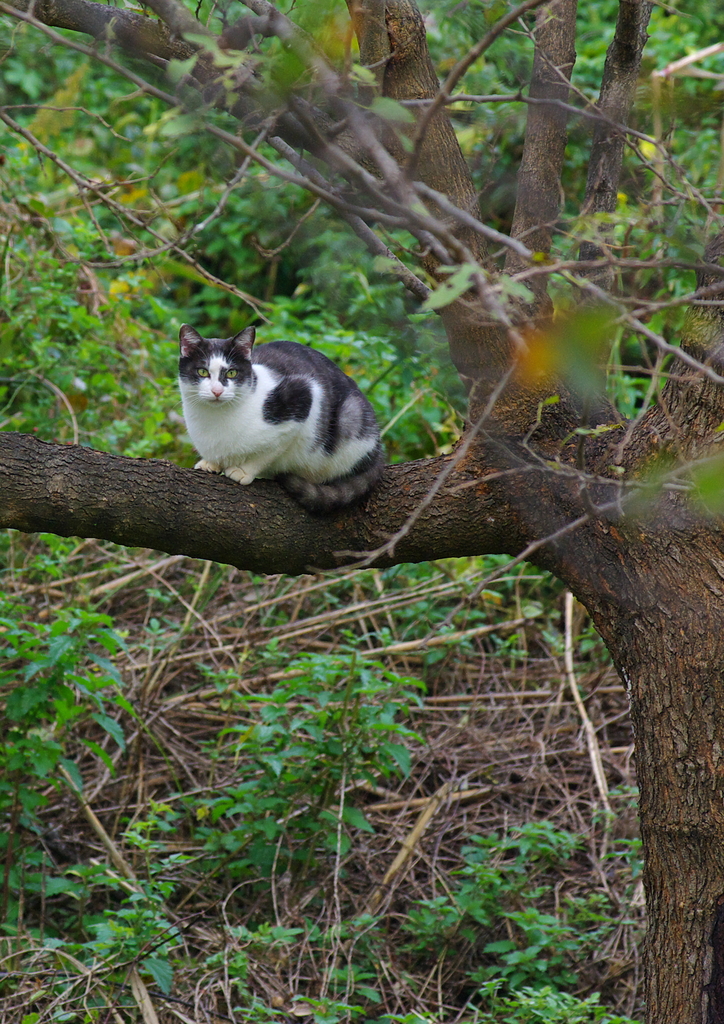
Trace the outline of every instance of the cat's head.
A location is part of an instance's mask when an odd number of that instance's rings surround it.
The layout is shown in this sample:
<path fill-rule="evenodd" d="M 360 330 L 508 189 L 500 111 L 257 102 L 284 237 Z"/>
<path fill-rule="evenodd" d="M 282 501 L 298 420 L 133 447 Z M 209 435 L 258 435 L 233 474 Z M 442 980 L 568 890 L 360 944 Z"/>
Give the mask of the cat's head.
<path fill-rule="evenodd" d="M 250 382 L 252 376 L 251 363 L 251 354 L 255 338 L 255 330 L 252 326 L 229 339 L 205 338 L 189 325 L 182 325 L 179 334 L 180 347 L 179 370 L 179 381 L 185 395 L 199 401 L 213 403 L 227 403 L 237 397 L 244 385 Z"/>

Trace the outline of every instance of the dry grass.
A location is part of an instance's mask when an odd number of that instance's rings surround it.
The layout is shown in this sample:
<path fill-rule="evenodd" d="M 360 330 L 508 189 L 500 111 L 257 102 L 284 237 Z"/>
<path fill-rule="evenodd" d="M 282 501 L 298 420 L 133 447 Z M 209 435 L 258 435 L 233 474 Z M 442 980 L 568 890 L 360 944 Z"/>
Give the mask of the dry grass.
<path fill-rule="evenodd" d="M 534 575 L 480 590 L 481 568 L 434 567 L 425 578 L 374 572 L 318 577 L 254 577 L 234 569 L 151 552 L 131 553 L 92 541 L 81 542 L 65 560 L 66 576 L 53 580 L 36 565 L 43 541 L 13 536 L 5 587 L 41 622 L 51 620 L 58 607 L 73 604 L 108 613 L 127 638 L 127 652 L 115 660 L 137 718 L 124 717 L 125 752 L 101 731 L 91 734 L 113 760 L 113 772 L 84 745 L 68 749 L 84 775 L 83 799 L 68 785 L 47 785 L 41 836 L 27 835 L 23 842 L 42 844 L 48 873 L 57 874 L 70 865 L 102 865 L 130 891 L 148 874 L 148 855 L 124 842 L 122 833 L 161 803 L 182 810 L 185 796 L 201 807 L 205 798 L 235 783 L 239 755 L 219 741 L 220 732 L 238 723 L 239 707 L 233 696 L 265 693 L 289 672 L 284 667 L 298 651 L 334 652 L 355 636 L 361 656 L 425 681 L 426 695 L 407 723 L 425 738 L 411 745 L 411 775 L 349 785 L 342 798 L 363 810 L 375 833 L 352 829 L 350 850 L 339 847 L 297 873 L 276 864 L 264 885 L 209 854 L 188 814 L 149 856 L 153 859 L 176 852 L 191 859 L 168 874 L 176 884 L 164 910 L 183 936 L 171 999 L 128 962 L 124 988 L 110 982 L 111 967 L 91 971 L 62 951 L 43 947 L 41 940 L 72 901 L 37 897 L 22 907 L 19 935 L 4 939 L 0 970 L 8 973 L 0 1010 L 1 1024 L 55 1020 L 152 1023 L 243 1021 L 233 964 L 248 959 L 247 987 L 269 1010 L 271 1020 L 304 1019 L 305 1000 L 333 994 L 335 976 L 364 948 L 365 935 L 346 936 L 342 923 L 367 912 L 378 917 L 373 960 L 383 1002 L 372 1013 L 418 1013 L 448 1021 L 472 1019 L 466 1005 L 474 990 L 466 976 L 479 959 L 481 946 L 456 933 L 432 956 L 404 950 L 411 936 L 401 930 L 411 904 L 456 890 L 462 845 L 474 834 L 507 833 L 526 822 L 543 820 L 585 837 L 576 855 L 540 876 L 551 888 L 539 905 L 552 911 L 596 893 L 619 923 L 579 967 L 580 994 L 601 991 L 607 1004 L 629 1014 L 639 1011 L 637 947 L 643 917 L 642 896 L 619 861 L 607 857 L 617 840 L 635 837 L 636 822 L 628 794 L 635 782 L 626 696 L 613 670 L 581 657 L 575 667 L 591 731 L 572 697 L 561 647 L 550 638 L 564 633 L 563 596 Z M 253 945 L 237 929 L 262 922 L 301 930 L 292 948 Z M 590 735 L 600 754 L 614 814 L 606 820 L 592 765 Z M 545 586 L 548 613 L 525 621 L 524 607 Z M 435 623 L 445 616 L 459 640 L 446 640 Z M 109 905 L 107 892 L 95 906 L 78 906 L 78 917 Z M 286 659 L 259 656 L 275 641 Z M 325 945 L 313 938 L 313 924 L 331 936 Z M 61 994 L 52 983 L 62 976 L 73 981 Z M 515 632 L 515 648 L 500 645 Z M 572 636 L 585 625 L 579 612 Z"/>

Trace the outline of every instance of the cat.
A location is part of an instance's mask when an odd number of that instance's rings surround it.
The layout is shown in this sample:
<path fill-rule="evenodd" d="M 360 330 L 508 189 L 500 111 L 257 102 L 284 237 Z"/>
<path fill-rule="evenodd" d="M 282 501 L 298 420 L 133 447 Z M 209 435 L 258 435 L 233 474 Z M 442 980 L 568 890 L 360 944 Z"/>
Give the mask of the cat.
<path fill-rule="evenodd" d="M 205 338 L 192 327 L 184 324 L 180 330 L 179 382 L 185 422 L 192 441 L 201 458 L 194 467 L 209 472 L 220 472 L 245 486 L 257 478 L 275 478 L 304 508 L 317 513 L 333 512 L 363 499 L 378 482 L 384 468 L 384 455 L 374 410 L 354 381 L 323 353 L 292 341 L 273 341 L 253 350 L 256 330 L 250 326 L 230 339 Z"/>

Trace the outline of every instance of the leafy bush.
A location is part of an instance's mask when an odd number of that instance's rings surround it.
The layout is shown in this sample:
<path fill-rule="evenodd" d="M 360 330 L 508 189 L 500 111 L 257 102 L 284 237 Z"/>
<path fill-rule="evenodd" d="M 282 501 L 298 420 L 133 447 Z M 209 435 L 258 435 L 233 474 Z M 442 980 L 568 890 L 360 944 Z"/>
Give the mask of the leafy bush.
<path fill-rule="evenodd" d="M 637 1024 L 629 1018 L 612 1014 L 599 1004 L 600 997 L 597 993 L 583 1000 L 548 986 L 540 988 L 523 987 L 513 996 L 499 996 L 499 982 L 488 982 L 480 991 L 488 1008 L 478 1019 L 481 1024 Z"/>
<path fill-rule="evenodd" d="M 465 879 L 451 895 L 425 901 L 417 901 L 402 929 L 414 936 L 409 948 L 422 951 L 443 943 L 447 945 L 462 940 L 477 950 L 484 964 L 471 971 L 471 981 L 503 981 L 510 992 L 525 986 L 553 983 L 559 986 L 569 986 L 577 980 L 568 967 L 581 944 L 569 926 L 560 922 L 557 917 L 540 911 L 534 904 L 546 891 L 545 885 L 532 886 L 533 879 L 574 852 L 580 841 L 579 837 L 555 829 L 547 822 L 531 822 L 505 835 L 471 836 L 471 843 L 460 850 L 465 864 L 456 873 Z M 484 941 L 502 925 L 509 937 Z"/>
<path fill-rule="evenodd" d="M 353 655 L 307 655 L 289 663 L 286 677 L 270 694 L 235 695 L 234 706 L 242 721 L 219 734 L 219 755 L 237 760 L 244 766 L 234 783 L 207 805 L 210 820 L 216 827 L 209 831 L 209 848 L 224 850 L 233 872 L 247 873 L 250 868 L 267 876 L 275 863 L 282 871 L 287 866 L 309 866 L 318 845 L 344 856 L 352 845 L 347 828 L 374 831 L 360 809 L 347 800 L 340 802 L 339 792 L 361 780 L 373 786 L 381 779 L 410 773 L 409 749 L 398 740 L 419 740 L 415 733 L 397 719 L 420 701 L 415 691 L 421 684 L 416 680 L 399 676 L 377 663 L 364 661 Z"/>

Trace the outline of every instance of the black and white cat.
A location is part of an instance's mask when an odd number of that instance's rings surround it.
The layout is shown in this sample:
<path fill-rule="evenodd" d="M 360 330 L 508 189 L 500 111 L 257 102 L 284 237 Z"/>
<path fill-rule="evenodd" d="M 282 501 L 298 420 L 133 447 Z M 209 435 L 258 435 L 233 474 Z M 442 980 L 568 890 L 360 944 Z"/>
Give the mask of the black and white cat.
<path fill-rule="evenodd" d="M 221 473 L 244 485 L 259 477 L 274 478 L 302 505 L 315 512 L 330 512 L 351 504 L 365 496 L 379 482 L 385 461 L 374 411 L 353 380 L 322 353 L 293 341 L 268 342 L 253 351 L 256 330 L 251 326 L 230 339 L 205 338 L 187 324 L 180 328 L 179 382 L 185 422 L 192 441 L 201 457 L 194 468 Z"/>

